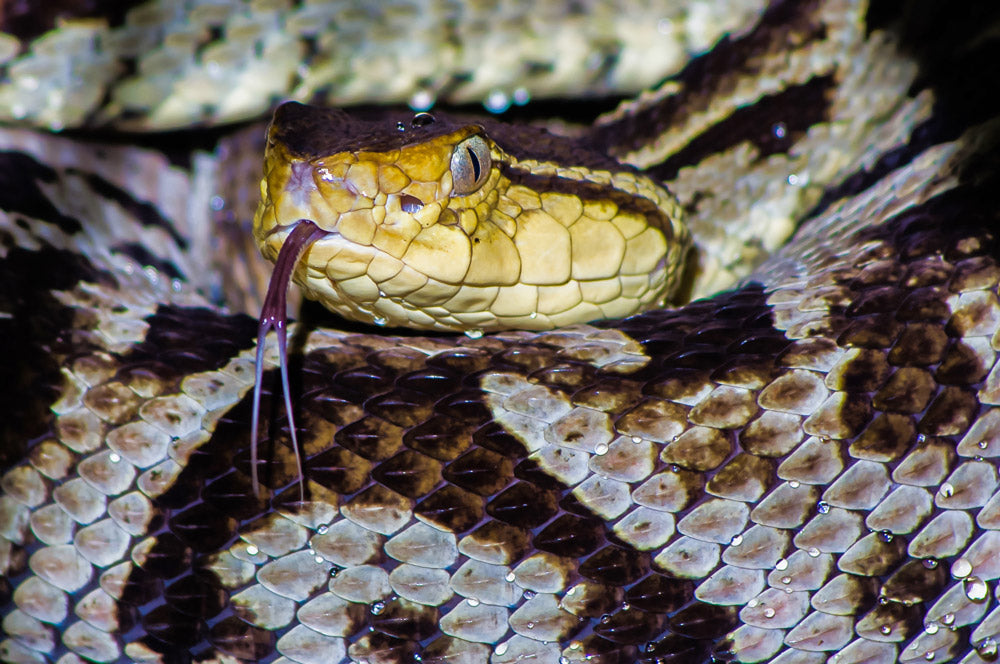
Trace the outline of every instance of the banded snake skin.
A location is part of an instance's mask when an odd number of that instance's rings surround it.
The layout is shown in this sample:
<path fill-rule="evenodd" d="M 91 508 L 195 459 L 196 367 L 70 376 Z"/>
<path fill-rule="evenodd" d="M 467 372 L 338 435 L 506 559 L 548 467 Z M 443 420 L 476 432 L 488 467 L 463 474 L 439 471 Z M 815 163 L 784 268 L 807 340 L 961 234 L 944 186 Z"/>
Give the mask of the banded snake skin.
<path fill-rule="evenodd" d="M 783 2 L 738 13 L 747 21 L 664 85 L 598 121 L 589 135 L 613 153 L 667 182 L 694 223 L 709 218 L 723 224 L 698 267 L 739 280 L 727 291 L 678 308 L 547 332 L 427 336 L 305 323 L 293 326 L 292 388 L 308 501 L 299 503 L 297 473 L 273 373 L 266 373 L 260 497 L 251 492 L 249 433 L 255 325 L 232 283 L 251 280 L 235 266 L 208 270 L 242 242 L 212 225 L 243 215 L 260 166 L 260 127 L 223 133 L 212 152 L 165 150 L 6 126 L 0 156 L 0 338 L 4 339 L 0 497 L 0 660 L 7 662 L 520 662 L 995 662 L 1000 634 L 1000 408 L 1000 276 L 994 232 L 998 215 L 996 11 L 976 5 L 950 22 L 930 3 L 850 2 Z M 777 249 L 758 238 L 746 266 L 718 258 L 760 217 L 793 237 Z M 718 287 L 710 275 L 692 287 L 701 295 Z M 74 122 L 39 114 L 45 126 Z"/>

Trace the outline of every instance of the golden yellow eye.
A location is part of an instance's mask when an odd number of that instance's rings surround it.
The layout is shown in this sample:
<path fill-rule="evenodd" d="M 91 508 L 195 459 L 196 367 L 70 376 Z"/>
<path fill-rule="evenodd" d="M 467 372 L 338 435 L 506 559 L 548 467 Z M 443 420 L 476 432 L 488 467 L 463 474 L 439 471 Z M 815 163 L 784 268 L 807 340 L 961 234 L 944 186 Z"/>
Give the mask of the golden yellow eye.
<path fill-rule="evenodd" d="M 481 187 L 488 177 L 491 166 L 491 159 L 489 147 L 484 139 L 479 135 L 469 137 L 455 147 L 451 160 L 451 170 L 453 182 L 453 193 L 457 195 L 466 195 L 472 193 Z"/>

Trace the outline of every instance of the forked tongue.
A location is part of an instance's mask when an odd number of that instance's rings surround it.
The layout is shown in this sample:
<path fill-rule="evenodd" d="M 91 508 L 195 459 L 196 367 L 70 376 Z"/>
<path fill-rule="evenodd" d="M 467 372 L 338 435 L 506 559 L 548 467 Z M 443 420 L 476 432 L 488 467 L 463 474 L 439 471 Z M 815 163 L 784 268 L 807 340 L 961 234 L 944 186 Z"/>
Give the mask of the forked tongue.
<path fill-rule="evenodd" d="M 294 268 L 304 250 L 325 233 L 310 220 L 300 219 L 281 247 L 273 270 L 259 318 L 251 428 L 251 467 L 253 496 L 259 496 L 258 460 L 257 445 L 265 337 L 268 331 L 273 328 L 277 336 L 281 382 L 291 441 L 295 457 L 299 481 L 300 500 L 305 502 L 303 469 L 298 445 L 290 395 L 287 362 L 287 332 L 286 309 L 287 291 Z"/>

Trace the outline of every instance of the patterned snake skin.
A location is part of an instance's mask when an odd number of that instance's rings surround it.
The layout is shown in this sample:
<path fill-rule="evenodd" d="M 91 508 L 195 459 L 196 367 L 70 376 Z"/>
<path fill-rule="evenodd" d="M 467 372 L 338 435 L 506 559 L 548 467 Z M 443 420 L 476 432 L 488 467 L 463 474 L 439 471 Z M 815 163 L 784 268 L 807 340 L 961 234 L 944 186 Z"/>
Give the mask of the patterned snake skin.
<path fill-rule="evenodd" d="M 0 662 L 211 662 L 503 664 L 765 662 L 784 664 L 996 661 L 1000 637 L 1000 246 L 1000 118 L 996 8 L 911 2 L 775 2 L 664 85 L 595 124 L 592 140 L 667 182 L 695 222 L 714 218 L 698 266 L 741 278 L 729 291 L 682 307 L 549 332 L 433 337 L 331 327 L 308 310 L 294 333 L 293 393 L 308 496 L 300 503 L 297 472 L 275 379 L 276 350 L 268 344 L 259 497 L 250 490 L 249 420 L 256 321 L 239 311 L 245 301 L 228 290 L 248 278 L 230 261 L 240 242 L 220 229 L 256 202 L 246 190 L 260 174 L 259 128 L 225 134 L 211 152 L 171 144 L 166 151 L 7 127 L 0 134 L 0 404 Z M 762 218 L 793 239 L 776 249 L 767 237 L 750 244 L 747 268 L 729 261 L 726 247 Z M 712 291 L 711 275 L 692 287 Z"/>

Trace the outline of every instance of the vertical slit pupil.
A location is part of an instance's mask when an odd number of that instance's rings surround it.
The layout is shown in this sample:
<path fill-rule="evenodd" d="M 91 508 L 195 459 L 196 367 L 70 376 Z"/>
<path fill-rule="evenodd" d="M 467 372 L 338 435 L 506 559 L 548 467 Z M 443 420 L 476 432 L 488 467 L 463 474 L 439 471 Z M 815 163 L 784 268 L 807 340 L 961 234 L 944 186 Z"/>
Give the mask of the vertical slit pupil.
<path fill-rule="evenodd" d="M 481 172 L 481 166 L 479 161 L 475 153 L 471 148 L 467 147 L 466 149 L 472 164 L 474 178 L 473 181 L 478 182 Z"/>

